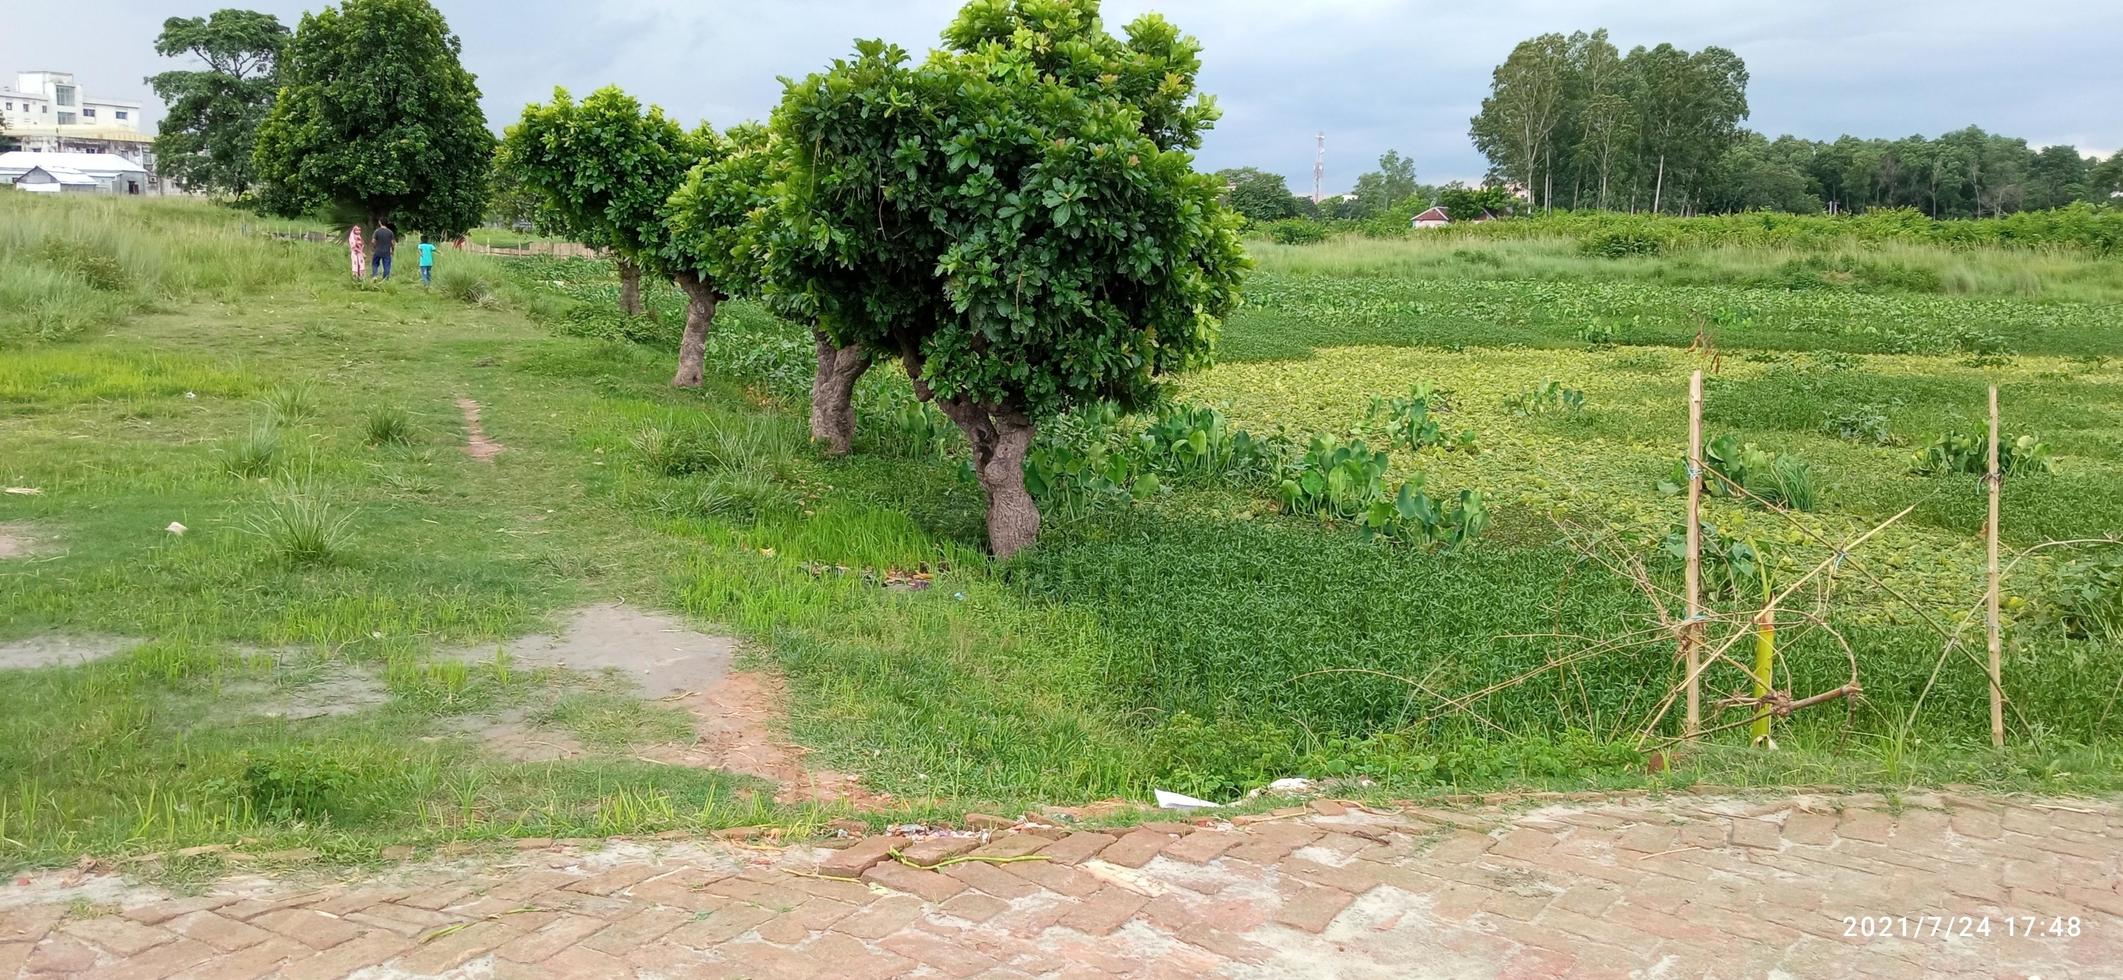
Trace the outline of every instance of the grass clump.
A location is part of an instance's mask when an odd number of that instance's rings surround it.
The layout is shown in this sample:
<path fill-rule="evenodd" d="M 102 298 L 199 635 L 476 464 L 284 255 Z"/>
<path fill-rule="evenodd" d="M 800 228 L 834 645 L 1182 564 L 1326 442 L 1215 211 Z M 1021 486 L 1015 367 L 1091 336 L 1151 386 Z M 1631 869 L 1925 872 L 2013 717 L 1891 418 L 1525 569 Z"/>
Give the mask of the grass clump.
<path fill-rule="evenodd" d="M 282 383 L 268 391 L 260 399 L 260 405 L 265 414 L 275 423 L 282 425 L 298 425 L 316 417 L 321 414 L 314 388 L 307 382 Z"/>
<path fill-rule="evenodd" d="M 435 277 L 435 287 L 442 295 L 470 305 L 489 306 L 498 304 L 500 298 L 498 280 L 471 270 L 453 268 L 445 270 Z"/>
<path fill-rule="evenodd" d="M 216 451 L 222 466 L 228 474 L 240 479 L 256 479 L 272 475 L 279 468 L 282 445 L 282 438 L 279 429 L 267 424 L 252 426 L 247 432 L 224 439 Z"/>
<path fill-rule="evenodd" d="M 368 444 L 375 446 L 402 446 L 412 444 L 415 425 L 409 412 L 399 406 L 386 406 L 371 410 L 365 418 L 364 427 Z"/>
<path fill-rule="evenodd" d="M 353 540 L 351 526 L 353 515 L 322 499 L 312 491 L 298 487 L 288 487 L 280 491 L 247 518 L 241 528 L 261 540 L 274 555 L 291 564 L 306 565 L 329 563 L 339 558 Z"/>

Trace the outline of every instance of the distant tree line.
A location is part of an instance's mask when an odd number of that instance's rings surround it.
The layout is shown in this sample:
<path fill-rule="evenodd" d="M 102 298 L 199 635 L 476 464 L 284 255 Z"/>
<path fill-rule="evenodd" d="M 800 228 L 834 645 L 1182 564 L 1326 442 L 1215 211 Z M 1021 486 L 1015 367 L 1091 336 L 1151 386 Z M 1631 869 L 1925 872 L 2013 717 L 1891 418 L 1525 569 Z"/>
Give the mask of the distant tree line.
<path fill-rule="evenodd" d="M 1739 127 L 1748 114 L 1746 66 L 1737 53 L 1714 46 L 1690 53 L 1666 43 L 1621 54 L 1602 31 L 1546 34 L 1521 42 L 1493 72 L 1491 88 L 1469 130 L 1475 145 L 1488 158 L 1492 178 L 1523 186 L 1537 207 L 1692 213 L 1767 209 L 1801 213 L 1907 206 L 1936 218 L 1992 217 L 2020 210 L 2053 208 L 2076 201 L 2104 202 L 2123 187 L 2123 163 L 2114 157 L 2097 165 L 2070 146 L 2030 147 L 2026 141 L 1969 127 L 1934 138 L 1809 140 L 1791 136 L 1770 138 Z"/>

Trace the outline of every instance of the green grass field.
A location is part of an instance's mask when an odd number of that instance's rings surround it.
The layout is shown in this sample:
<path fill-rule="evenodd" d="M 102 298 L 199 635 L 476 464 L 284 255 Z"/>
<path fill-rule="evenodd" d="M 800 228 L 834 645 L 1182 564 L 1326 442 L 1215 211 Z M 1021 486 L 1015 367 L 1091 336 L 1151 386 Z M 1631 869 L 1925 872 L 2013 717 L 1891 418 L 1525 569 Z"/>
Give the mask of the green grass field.
<path fill-rule="evenodd" d="M 1450 258 L 1465 242 L 1261 247 L 1248 307 L 1228 324 L 1223 364 L 1179 383 L 1179 398 L 1223 405 L 1234 425 L 1298 439 L 1360 426 L 1371 399 L 1430 383 L 1444 425 L 1474 430 L 1478 452 L 1393 451 L 1394 478 L 1421 472 L 1434 492 L 1479 488 L 1495 524 L 1454 553 L 1361 540 L 1349 524 L 1284 516 L 1259 482 L 1216 478 L 1054 507 L 1041 545 L 1000 566 L 980 556 L 980 495 L 954 455 L 959 440 L 884 370 L 863 383 L 857 455 L 823 461 L 802 440 L 810 338 L 742 301 L 724 306 L 701 392 L 666 387 L 679 319 L 673 290 L 651 289 L 654 321 L 620 321 L 611 270 L 599 262 L 444 255 L 436 287 L 355 285 L 333 247 L 278 240 L 233 213 L 173 202 L 46 201 L 0 194 L 0 422 L 0 484 L 0 522 L 34 544 L 0 566 L 0 643 L 53 633 L 127 638 L 121 654 L 86 666 L 0 671 L 0 863 L 48 863 L 248 839 L 360 861 L 386 843 L 696 830 L 773 820 L 805 827 L 823 813 L 772 807 L 741 778 L 633 761 L 632 748 L 674 732 L 669 708 L 604 697 L 582 677 L 437 656 L 549 627 L 565 609 L 620 597 L 735 632 L 790 682 L 790 732 L 822 765 L 859 773 L 915 815 L 1178 791 L 1228 795 L 1281 775 L 1367 776 L 1382 795 L 1521 786 L 1974 782 L 2066 792 L 2116 789 L 2123 647 L 2056 624 L 2067 553 L 2037 555 L 2014 568 L 2006 669 L 2012 746 L 1989 751 L 1980 639 L 1942 660 L 1942 638 L 1981 595 L 1981 500 L 1972 477 L 1909 477 L 1910 453 L 1979 418 L 1985 384 L 2001 384 L 2008 432 L 2040 434 L 2056 472 L 2007 482 L 2004 535 L 2010 549 L 2123 529 L 2123 365 L 2103 357 L 2123 323 L 2107 274 L 2068 258 L 1898 247 L 1897 265 L 1969 268 L 1966 292 L 1913 276 L 1792 288 L 1773 272 L 1803 254 L 1679 254 L 1602 266 L 1563 240 L 1487 245 L 1495 261 Z M 1732 536 L 1757 538 L 1779 579 L 1797 576 L 1849 536 L 1914 503 L 1918 509 L 1841 566 L 1821 625 L 1791 627 L 1780 685 L 1804 693 L 1843 682 L 1855 657 L 1866 698 L 1799 714 L 1764 753 L 1731 731 L 1649 775 L 1638 735 L 1678 671 L 1640 590 L 1565 544 L 1558 524 L 1597 530 L 1671 586 L 1656 542 L 1681 514 L 1655 487 L 1683 450 L 1685 382 L 1699 329 L 1717 345 L 1706 426 L 1808 461 L 1821 503 L 1788 516 L 1714 499 L 1709 515 Z M 458 733 L 464 720 L 510 707 L 599 749 L 566 763 L 506 763 Z M 352 673 L 381 688 L 364 709 L 297 722 L 244 708 L 331 688 Z M 475 398 L 504 453 L 489 465 L 465 456 L 457 397 Z M 1583 393 L 1581 411 L 1522 411 L 1505 402 L 1548 379 Z M 934 575 L 927 590 L 884 587 L 917 571 Z M 1828 431 L 1862 415 L 1856 439 Z"/>

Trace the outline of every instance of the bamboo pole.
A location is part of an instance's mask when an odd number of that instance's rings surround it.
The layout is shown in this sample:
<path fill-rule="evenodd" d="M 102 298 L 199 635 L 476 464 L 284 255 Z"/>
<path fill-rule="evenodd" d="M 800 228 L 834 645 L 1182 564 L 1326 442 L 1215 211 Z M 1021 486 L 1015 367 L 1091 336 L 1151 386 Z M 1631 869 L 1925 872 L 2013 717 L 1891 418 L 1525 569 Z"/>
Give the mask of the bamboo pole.
<path fill-rule="evenodd" d="M 1772 689 L 1776 648 L 1775 607 L 1767 563 L 1761 560 L 1758 548 L 1751 537 L 1748 545 L 1756 551 L 1762 592 L 1765 604 L 1755 621 L 1757 633 L 1755 653 L 1753 693 L 1759 706 L 1750 729 L 1750 745 L 1766 748 L 1771 746 L 1771 708 L 1767 699 Z"/>
<path fill-rule="evenodd" d="M 1999 470 L 1999 445 L 2000 433 L 1997 385 L 1990 385 L 1989 392 L 1988 488 L 1988 520 L 1986 526 L 1987 561 L 1986 625 L 1987 633 L 1991 737 L 1994 748 L 2002 748 L 2004 744 L 2004 727 L 2001 660 L 1999 541 L 2001 478 Z"/>
<path fill-rule="evenodd" d="M 1689 431 L 1685 578 L 1684 582 L 1686 607 L 1681 643 L 1687 670 L 1684 734 L 1692 739 L 1700 728 L 1700 645 L 1702 609 L 1700 599 L 1700 504 L 1703 474 L 1701 417 L 1703 400 L 1703 373 L 1699 368 L 1691 374 L 1689 393 Z"/>

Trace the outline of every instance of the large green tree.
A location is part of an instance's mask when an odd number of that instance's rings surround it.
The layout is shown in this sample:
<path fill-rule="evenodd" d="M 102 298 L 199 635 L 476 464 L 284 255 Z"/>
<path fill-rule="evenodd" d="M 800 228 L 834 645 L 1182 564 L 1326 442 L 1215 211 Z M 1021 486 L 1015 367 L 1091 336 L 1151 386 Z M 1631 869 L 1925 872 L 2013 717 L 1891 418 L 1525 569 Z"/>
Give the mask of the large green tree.
<path fill-rule="evenodd" d="M 483 217 L 494 142 L 481 110 L 475 77 L 460 64 L 461 42 L 428 0 L 344 0 L 342 6 L 303 16 L 282 64 L 283 87 L 258 136 L 254 159 L 268 206 L 290 215 L 334 206 L 356 209 L 373 221 L 388 219 L 429 239 L 456 238 Z"/>
<path fill-rule="evenodd" d="M 1296 217 L 1300 214 L 1300 207 L 1282 175 L 1270 173 L 1251 167 L 1221 170 L 1215 175 L 1226 184 L 1225 200 L 1231 210 L 1253 221 L 1272 221 Z"/>
<path fill-rule="evenodd" d="M 172 70 L 145 79 L 167 108 L 153 146 L 160 173 L 184 188 L 242 195 L 254 184 L 253 152 L 258 130 L 272 107 L 279 84 L 279 64 L 291 33 L 271 14 L 234 8 L 220 10 L 206 17 L 168 18 L 155 42 L 155 52 L 165 57 L 191 56 L 203 64 L 203 70 Z"/>
<path fill-rule="evenodd" d="M 1552 167 L 1556 155 L 1557 131 L 1562 122 L 1571 71 L 1569 38 L 1551 32 L 1520 43 L 1493 72 L 1491 95 L 1483 100 L 1480 111 L 1470 122 L 1470 132 L 1477 148 L 1490 159 L 1494 172 L 1517 182 L 1545 204 L 1549 199 L 1541 177 L 1548 175 L 1552 184 Z"/>
<path fill-rule="evenodd" d="M 698 165 L 719 161 L 733 152 L 733 143 L 705 124 L 690 132 L 655 106 L 646 107 L 618 87 L 605 87 L 577 102 L 563 89 L 556 89 L 552 102 L 527 106 L 520 120 L 508 128 L 500 154 L 501 165 L 544 198 L 544 219 L 576 240 L 615 252 L 623 262 L 670 278 L 687 295 L 687 314 L 673 386 L 698 387 L 703 381 L 705 344 L 718 306 L 731 293 L 726 267 L 712 249 L 703 248 L 698 214 L 689 236 L 677 235 L 672 199 Z M 699 201 L 687 201 L 684 208 L 698 211 Z"/>
<path fill-rule="evenodd" d="M 1025 486 L 1023 463 L 1041 419 L 1098 400 L 1136 408 L 1154 399 L 1162 376 L 1206 363 L 1222 316 L 1234 305 L 1243 265 L 1235 216 L 1221 204 L 1222 181 L 1194 170 L 1191 152 L 1217 112 L 1195 89 L 1200 46 L 1160 17 L 1148 14 L 1127 25 L 1125 40 L 1106 33 L 1095 0 L 976 0 L 944 31 L 945 46 L 916 67 L 898 47 L 870 40 L 826 71 L 790 83 L 772 123 L 789 158 L 771 289 L 810 311 L 834 340 L 901 362 L 919 397 L 932 401 L 968 437 L 974 471 L 986 495 L 989 546 L 1004 557 L 1035 540 L 1041 517 Z"/>

